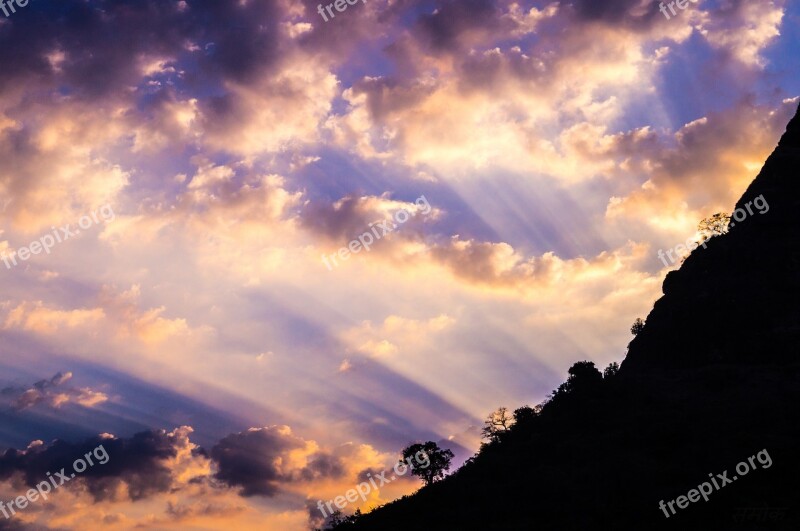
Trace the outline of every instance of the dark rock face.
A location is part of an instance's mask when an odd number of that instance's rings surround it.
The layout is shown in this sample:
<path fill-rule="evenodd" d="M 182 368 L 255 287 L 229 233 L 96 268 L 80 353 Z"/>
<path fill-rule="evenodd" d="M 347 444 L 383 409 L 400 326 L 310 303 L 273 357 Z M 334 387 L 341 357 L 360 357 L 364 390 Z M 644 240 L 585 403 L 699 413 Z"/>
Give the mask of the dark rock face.
<path fill-rule="evenodd" d="M 664 283 L 664 297 L 657 301 L 647 320 L 645 328 L 632 342 L 621 372 L 628 374 L 670 368 L 682 369 L 718 363 L 749 364 L 787 363 L 798 360 L 797 347 L 800 342 L 800 216 L 800 112 L 798 112 L 775 150 L 759 174 L 735 206 L 748 214 L 741 222 L 733 221 L 729 233 L 711 239 L 705 248 L 699 246 L 678 270 L 669 274 Z"/>

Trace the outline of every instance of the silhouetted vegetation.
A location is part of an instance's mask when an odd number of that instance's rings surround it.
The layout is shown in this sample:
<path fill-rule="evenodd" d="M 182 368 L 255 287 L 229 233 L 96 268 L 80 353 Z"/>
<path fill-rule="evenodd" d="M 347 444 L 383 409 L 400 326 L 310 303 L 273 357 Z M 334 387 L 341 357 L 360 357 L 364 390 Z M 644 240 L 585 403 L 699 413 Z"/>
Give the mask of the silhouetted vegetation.
<path fill-rule="evenodd" d="M 328 531 L 349 529 L 353 527 L 354 525 L 362 515 L 361 511 L 357 509 L 352 515 L 345 515 L 339 510 L 334 511 L 329 517 L 327 523 L 324 528 L 320 529 L 318 528 L 313 531 Z"/>
<path fill-rule="evenodd" d="M 631 333 L 635 336 L 639 334 L 644 328 L 645 324 L 645 321 L 640 318 L 637 318 L 631 328 Z"/>
<path fill-rule="evenodd" d="M 442 449 L 434 441 L 430 441 L 423 443 L 419 443 L 413 444 L 403 449 L 402 454 L 403 460 L 416 459 L 416 455 L 421 452 L 426 454 L 430 462 L 427 467 L 415 466 L 411 471 L 412 474 L 422 479 L 425 485 L 429 485 L 438 480 L 442 479 L 450 468 L 454 455 L 452 451 L 448 449 Z"/>
<path fill-rule="evenodd" d="M 731 218 L 731 216 L 727 213 L 716 213 L 708 218 L 703 219 L 698 225 L 698 231 L 701 236 L 701 243 L 719 235 L 727 233 Z"/>
<path fill-rule="evenodd" d="M 491 442 L 498 442 L 504 434 L 508 431 L 515 421 L 515 418 L 508 411 L 506 407 L 500 407 L 489 415 L 484 424 L 482 431 L 483 437 Z"/>
<path fill-rule="evenodd" d="M 581 393 L 590 392 L 596 389 L 602 383 L 603 377 L 592 361 L 583 361 L 574 364 L 568 371 L 569 376 L 566 382 L 560 385 L 558 389 L 554 391 L 553 397 L 556 398 L 573 393 Z"/>
<path fill-rule="evenodd" d="M 603 376 L 604 379 L 608 379 L 616 376 L 619 371 L 619 364 L 616 362 L 612 362 L 604 369 Z"/>
<path fill-rule="evenodd" d="M 532 408 L 528 406 L 523 406 L 515 410 L 513 414 L 515 423 L 523 423 L 528 421 L 536 417 L 541 411 L 542 407 L 540 404 Z"/>

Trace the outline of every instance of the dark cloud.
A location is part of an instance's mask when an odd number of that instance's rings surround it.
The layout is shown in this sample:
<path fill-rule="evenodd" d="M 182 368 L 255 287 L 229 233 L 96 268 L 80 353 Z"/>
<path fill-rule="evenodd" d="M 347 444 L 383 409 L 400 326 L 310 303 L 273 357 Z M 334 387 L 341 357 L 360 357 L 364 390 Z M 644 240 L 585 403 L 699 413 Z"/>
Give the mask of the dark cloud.
<path fill-rule="evenodd" d="M 168 500 L 166 514 L 171 520 L 178 521 L 201 517 L 218 516 L 230 515 L 240 511 L 240 508 L 232 507 L 223 503 L 205 502 L 201 501 L 193 504 L 189 503 L 175 503 Z"/>
<path fill-rule="evenodd" d="M 232 486 L 242 487 L 242 496 L 260 495 L 271 496 L 277 493 L 279 482 L 283 479 L 274 458 L 288 450 L 299 448 L 303 444 L 292 438 L 288 438 L 279 433 L 268 428 L 252 429 L 245 432 L 230 434 L 212 448 L 211 455 L 219 467 L 216 478 Z"/>
<path fill-rule="evenodd" d="M 468 55 L 459 66 L 461 75 L 460 82 L 461 89 L 469 89 L 478 88 L 486 91 L 499 89 L 510 80 L 520 80 L 528 84 L 532 88 L 543 91 L 547 89 L 553 81 L 551 68 L 554 57 L 531 57 L 518 48 L 501 53 L 494 52 Z"/>
<path fill-rule="evenodd" d="M 648 2 L 644 4 L 639 0 L 575 0 L 571 4 L 579 20 L 603 22 L 610 24 L 618 24 L 623 23 L 630 26 L 650 27 L 655 16 L 664 17 L 659 12 L 659 2 Z"/>
<path fill-rule="evenodd" d="M 0 86 L 31 78 L 47 81 L 62 92 L 92 98 L 137 85 L 140 80 L 140 59 L 147 57 L 161 57 L 177 66 L 176 71 L 186 66 L 191 73 L 186 81 L 197 81 L 198 76 L 245 81 L 257 72 L 270 67 L 280 58 L 280 23 L 283 17 L 276 0 L 253 0 L 246 2 L 231 0 L 193 0 L 189 2 L 146 0 L 113 0 L 98 2 L 65 0 L 57 2 L 36 2 L 9 18 L 0 31 L 0 61 L 4 70 Z M 53 60 L 60 53 L 61 59 Z"/>
<path fill-rule="evenodd" d="M 423 83 L 413 79 L 403 82 L 395 78 L 384 78 L 368 77 L 355 82 L 352 88 L 354 95 L 367 95 L 367 106 L 373 119 L 382 121 L 393 113 L 409 109 L 435 92 L 437 87 L 429 83 Z"/>
<path fill-rule="evenodd" d="M 362 470 L 357 474 L 356 478 L 359 483 L 368 482 L 371 477 L 379 475 L 383 470 L 376 468 L 367 468 Z"/>
<path fill-rule="evenodd" d="M 448 0 L 440 3 L 433 13 L 421 15 L 418 20 L 415 32 L 434 52 L 454 50 L 462 46 L 462 37 L 471 30 L 479 29 L 489 31 L 494 31 L 501 28 L 500 11 L 494 0 Z"/>
<path fill-rule="evenodd" d="M 102 445 L 109 458 L 104 465 L 95 460 L 95 465 L 87 468 L 79 477 L 96 500 L 113 499 L 121 482 L 126 483 L 128 494 L 133 501 L 158 493 L 170 491 L 173 484 L 173 475 L 165 460 L 177 456 L 178 447 L 185 443 L 185 433 L 179 429 L 169 433 L 163 430 L 141 432 L 128 439 L 99 436 L 77 443 L 56 440 L 48 446 L 37 440 L 24 450 L 9 449 L 0 458 L 0 479 L 5 480 L 18 475 L 27 486 L 33 487 L 38 483 L 47 479 L 47 472 L 54 474 L 64 468 L 68 474 L 73 468 L 73 463 Z M 102 451 L 99 455 L 102 461 Z"/>
<path fill-rule="evenodd" d="M 347 469 L 340 457 L 315 450 L 314 444 L 292 434 L 287 426 L 272 426 L 233 433 L 223 438 L 209 452 L 189 442 L 190 427 L 182 427 L 172 431 L 154 430 L 140 432 L 129 438 L 114 438 L 107 434 L 95 436 L 78 443 L 56 440 L 49 444 L 34 440 L 25 450 L 9 449 L 0 455 L 0 481 L 14 481 L 32 487 L 64 469 L 68 477 L 74 469 L 73 462 L 94 452 L 101 444 L 109 459 L 103 464 L 104 453 L 93 454 L 94 465 L 90 466 L 73 481 L 81 482 L 96 501 L 117 499 L 120 484 L 125 484 L 128 496 L 134 501 L 179 488 L 170 461 L 189 450 L 193 459 L 213 459 L 217 471 L 213 478 L 203 475 L 190 479 L 188 483 L 207 483 L 211 488 L 240 487 L 240 495 L 247 497 L 257 495 L 272 496 L 278 493 L 281 485 L 296 482 L 312 482 L 322 479 L 343 477 Z M 227 512 L 234 509 L 226 506 L 210 504 L 203 506 L 176 505 L 167 510 L 173 517 L 184 517 L 191 513 L 207 515 Z M 309 454 L 299 459 L 303 466 L 291 466 L 289 452 L 309 450 Z"/>
<path fill-rule="evenodd" d="M 0 519 L 0 531 L 45 531 L 53 528 L 33 524 L 29 524 L 22 522 L 15 518 L 9 519 L 2 518 L 4 519 Z"/>
<path fill-rule="evenodd" d="M 366 198 L 353 195 L 342 197 L 337 203 L 317 202 L 309 204 L 303 213 L 302 220 L 303 225 L 316 233 L 337 241 L 353 238 L 369 229 L 369 223 L 382 219 L 368 204 Z"/>
<path fill-rule="evenodd" d="M 298 471 L 295 477 L 304 481 L 312 481 L 324 478 L 336 478 L 345 475 L 345 468 L 343 463 L 338 457 L 320 452 L 311 456 L 307 466 Z"/>
<path fill-rule="evenodd" d="M 309 203 L 304 208 L 299 219 L 304 228 L 314 233 L 316 237 L 335 244 L 347 245 L 349 241 L 360 238 L 366 233 L 379 235 L 371 242 L 367 241 L 370 251 L 377 251 L 386 256 L 390 256 L 395 252 L 402 252 L 402 241 L 418 241 L 424 239 L 426 221 L 436 218 L 437 214 L 431 205 L 426 206 L 431 210 L 422 210 L 423 206 L 418 199 L 412 204 L 390 198 L 388 194 L 380 196 L 368 196 L 348 195 L 331 204 L 323 201 Z M 399 221 L 397 213 L 404 209 L 410 216 L 405 221 Z"/>
<path fill-rule="evenodd" d="M 288 452 L 306 447 L 306 441 L 292 435 L 287 427 L 274 426 L 262 428 L 252 428 L 247 431 L 228 435 L 212 448 L 211 455 L 218 468 L 215 477 L 230 486 L 241 488 L 240 495 L 247 497 L 256 495 L 273 496 L 279 491 L 280 483 L 289 483 L 295 481 L 307 481 L 327 477 L 340 477 L 344 472 L 344 467 L 338 458 L 327 454 L 316 453 L 310 456 L 308 465 L 302 468 L 291 470 L 281 463 Z"/>
<path fill-rule="evenodd" d="M 488 242 L 481 242 L 470 240 L 465 242 L 453 237 L 447 244 L 438 244 L 431 249 L 434 260 L 446 266 L 458 277 L 477 283 L 502 286 L 514 285 L 533 281 L 544 272 L 539 269 L 544 269 L 543 264 L 536 264 L 536 257 L 524 262 L 521 256 L 512 268 L 500 269 L 499 265 L 507 263 L 509 256 L 506 254 L 514 251 L 510 246 Z"/>

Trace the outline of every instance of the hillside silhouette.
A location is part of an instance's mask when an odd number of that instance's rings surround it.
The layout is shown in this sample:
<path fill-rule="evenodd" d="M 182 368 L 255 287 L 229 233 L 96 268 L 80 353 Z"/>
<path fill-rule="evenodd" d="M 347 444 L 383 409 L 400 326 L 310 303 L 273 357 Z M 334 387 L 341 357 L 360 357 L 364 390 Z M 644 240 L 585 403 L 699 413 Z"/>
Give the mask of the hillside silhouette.
<path fill-rule="evenodd" d="M 663 293 L 632 342 L 621 368 L 602 374 L 588 361 L 574 365 L 569 378 L 542 407 L 518 409 L 517 422 L 450 477 L 335 528 L 353 530 L 638 530 L 800 530 L 800 367 L 797 360 L 800 341 L 800 208 L 800 111 L 761 171 L 736 205 L 740 209 L 761 195 L 770 205 L 767 213 L 751 215 L 697 249 L 664 282 Z M 724 471 L 731 481 L 685 508 L 675 507 L 675 515 L 659 508 L 659 502 L 673 501 Z M 747 474 L 737 474 L 736 466 L 765 450 L 771 466 L 753 458 Z"/>

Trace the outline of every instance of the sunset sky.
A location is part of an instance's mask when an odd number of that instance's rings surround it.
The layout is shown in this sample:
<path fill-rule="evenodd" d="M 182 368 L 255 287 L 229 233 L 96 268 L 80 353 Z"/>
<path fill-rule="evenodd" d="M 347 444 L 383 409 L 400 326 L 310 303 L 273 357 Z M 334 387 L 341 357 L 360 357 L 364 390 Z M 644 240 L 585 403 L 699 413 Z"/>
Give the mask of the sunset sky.
<path fill-rule="evenodd" d="M 360 0 L 325 23 L 314 2 L 297 0 L 35 0 L 0 19 L 0 258 L 90 216 L 80 233 L 14 265 L 0 264 L 0 447 L 21 450 L 0 459 L 0 501 L 25 493 L 24 473 L 56 438 L 76 444 L 104 433 L 122 441 L 150 431 L 147 445 L 126 444 L 101 495 L 90 478 L 76 481 L 15 517 L 19 529 L 131 529 L 247 529 L 304 530 L 322 523 L 315 506 L 354 487 L 365 473 L 390 467 L 409 442 L 434 440 L 455 450 L 459 463 L 479 448 L 482 419 L 497 406 L 535 405 L 563 381 L 572 362 L 589 359 L 601 368 L 624 357 L 633 321 L 648 314 L 667 271 L 656 252 L 693 238 L 699 219 L 730 209 L 760 168 L 800 103 L 800 4 L 783 0 L 702 0 L 667 20 L 650 0 L 509 1 L 505 0 Z M 328 269 L 322 259 L 404 208 L 410 219 L 364 250 Z M 374 507 L 417 489 L 422 483 L 405 477 L 349 509 Z"/>

